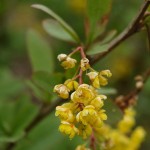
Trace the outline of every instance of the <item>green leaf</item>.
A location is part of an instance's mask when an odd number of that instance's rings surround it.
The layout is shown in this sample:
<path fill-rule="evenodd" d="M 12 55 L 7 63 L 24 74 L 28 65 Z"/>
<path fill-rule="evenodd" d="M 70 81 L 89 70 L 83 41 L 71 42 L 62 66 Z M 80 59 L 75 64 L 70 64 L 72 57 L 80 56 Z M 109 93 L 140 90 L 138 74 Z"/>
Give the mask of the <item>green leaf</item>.
<path fill-rule="evenodd" d="M 109 46 L 109 44 L 103 44 L 101 45 L 100 43 L 96 43 L 96 44 L 92 46 L 89 50 L 88 52 L 87 50 L 87 54 L 90 55 L 94 55 L 100 53 L 106 52 L 108 50 Z"/>
<path fill-rule="evenodd" d="M 52 51 L 47 43 L 37 32 L 33 30 L 29 30 L 27 33 L 27 41 L 28 51 L 32 67 L 32 68 L 34 72 L 37 71 L 42 71 L 53 72 L 54 68 L 53 56 Z"/>
<path fill-rule="evenodd" d="M 117 94 L 117 90 L 114 88 L 100 88 L 98 91 L 100 94 L 109 95 Z"/>
<path fill-rule="evenodd" d="M 0 74 L 0 90 L 1 88 L 0 93 L 0 100 L 4 100 L 12 97 L 18 95 L 19 92 L 23 90 L 24 86 L 22 82 L 21 82 L 22 80 L 15 78 L 10 70 L 6 69 L 1 69 Z"/>
<path fill-rule="evenodd" d="M 105 37 L 101 42 L 101 44 L 105 44 L 111 41 L 117 33 L 117 31 L 115 30 L 113 30 L 109 32 L 108 33 Z"/>
<path fill-rule="evenodd" d="M 90 33 L 89 37 L 90 36 L 89 38 L 92 40 L 94 36 L 95 32 L 96 25 L 99 20 L 101 20 L 104 15 L 108 14 L 109 10 L 110 10 L 111 2 L 113 0 L 97 0 L 93 2 L 93 0 L 87 0 L 88 17 L 90 22 Z"/>
<path fill-rule="evenodd" d="M 118 122 L 119 121 L 123 118 L 123 113 L 115 103 L 116 102 L 111 101 L 113 100 L 108 99 L 106 100 L 105 101 L 104 108 L 106 111 L 107 117 L 108 115 L 107 123 L 111 125 L 116 125 Z"/>
<path fill-rule="evenodd" d="M 29 80 L 26 82 L 28 86 L 32 91 L 35 97 L 37 97 L 37 98 L 46 102 L 51 102 L 49 101 L 53 100 L 53 96 L 55 95 L 53 91 L 53 89 L 55 85 L 60 83 L 62 82 L 63 74 L 59 73 L 56 73 L 52 74 L 42 71 L 38 71 L 40 72 L 35 72 L 32 76 L 31 80 Z"/>
<path fill-rule="evenodd" d="M 39 87 L 48 92 L 52 92 L 55 85 L 60 83 L 62 82 L 63 74 L 59 73 L 56 73 L 50 74 L 46 72 L 40 71 L 35 73 L 34 73 L 32 77 L 32 81 Z"/>
<path fill-rule="evenodd" d="M 27 138 L 22 139 L 24 140 L 19 141 L 17 145 L 14 150 L 51 150 L 62 150 L 71 149 L 75 149 L 75 148 L 78 144 L 82 143 L 80 139 L 78 138 L 74 138 L 73 140 L 69 140 L 69 138 L 65 136 L 58 131 L 58 127 L 60 123 L 57 117 L 54 116 L 54 113 L 53 113 L 50 115 L 41 122 L 32 130 L 30 132 Z"/>
<path fill-rule="evenodd" d="M 39 9 L 45 12 L 58 21 L 59 24 L 60 22 L 60 24 L 64 29 L 64 30 L 70 34 L 74 40 L 78 43 L 80 42 L 80 40 L 78 36 L 74 30 L 71 28 L 73 27 L 71 27 L 59 16 L 49 8 L 47 8 L 47 7 L 40 4 L 36 4 L 32 5 L 32 7 Z"/>
<path fill-rule="evenodd" d="M 24 95 L 23 96 L 18 99 L 19 100 L 10 101 L 0 102 L 0 142 L 15 142 L 22 138 L 25 135 L 24 130 L 29 124 L 37 114 L 38 110 L 38 107 L 32 104 L 30 99 L 28 96 Z"/>
<path fill-rule="evenodd" d="M 62 40 L 71 42 L 75 42 L 75 39 L 71 36 L 69 32 L 65 32 L 67 31 L 58 23 L 58 21 L 51 19 L 47 19 L 49 20 L 45 20 L 43 23 L 43 26 L 47 33 L 54 37 L 59 39 Z"/>

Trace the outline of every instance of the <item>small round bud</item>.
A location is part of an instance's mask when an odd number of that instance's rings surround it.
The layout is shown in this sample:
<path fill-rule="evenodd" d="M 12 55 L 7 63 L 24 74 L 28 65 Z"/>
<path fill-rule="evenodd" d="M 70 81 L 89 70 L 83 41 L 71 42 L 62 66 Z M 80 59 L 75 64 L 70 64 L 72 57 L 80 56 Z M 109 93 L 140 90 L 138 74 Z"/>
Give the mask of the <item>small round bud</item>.
<path fill-rule="evenodd" d="M 70 91 L 65 85 L 61 84 L 57 85 L 54 87 L 54 92 L 56 92 L 61 98 L 66 99 L 69 97 L 69 93 Z"/>
<path fill-rule="evenodd" d="M 112 76 L 112 72 L 111 74 L 110 70 L 104 70 L 100 72 L 100 75 L 110 77 Z"/>
<path fill-rule="evenodd" d="M 71 91 L 76 90 L 77 89 L 79 85 L 78 82 L 70 79 L 69 79 L 65 81 L 64 85 L 66 85 L 70 90 Z"/>
<path fill-rule="evenodd" d="M 66 60 L 67 56 L 66 54 L 59 54 L 57 57 L 57 58 L 59 61 L 63 61 Z"/>
<path fill-rule="evenodd" d="M 144 86 L 143 81 L 137 81 L 136 84 L 136 88 L 139 89 L 143 88 L 143 84 Z"/>
<path fill-rule="evenodd" d="M 61 63 L 61 64 L 64 68 L 65 69 L 74 68 L 76 63 L 78 62 L 74 59 L 69 57 L 67 57 L 66 60 Z"/>
<path fill-rule="evenodd" d="M 98 74 L 98 73 L 93 71 L 91 72 L 90 72 L 86 74 L 89 78 L 92 82 L 96 77 Z"/>
<path fill-rule="evenodd" d="M 82 60 L 81 58 L 81 65 L 80 65 L 82 70 L 84 71 L 88 69 L 90 67 L 89 60 L 87 58 L 83 58 Z"/>

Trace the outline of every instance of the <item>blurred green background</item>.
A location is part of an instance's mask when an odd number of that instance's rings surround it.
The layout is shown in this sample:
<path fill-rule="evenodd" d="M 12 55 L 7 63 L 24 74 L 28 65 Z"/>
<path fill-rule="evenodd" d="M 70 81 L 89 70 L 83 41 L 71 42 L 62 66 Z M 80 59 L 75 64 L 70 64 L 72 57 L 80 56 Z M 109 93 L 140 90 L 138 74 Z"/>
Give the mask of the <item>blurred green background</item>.
<path fill-rule="evenodd" d="M 44 30 L 42 26 L 42 21 L 50 17 L 48 15 L 40 11 L 30 7 L 32 4 L 37 3 L 43 4 L 55 11 L 58 14 L 72 26 L 83 40 L 85 39 L 84 28 L 84 2 L 82 5 L 82 0 L 18 0 L 10 0 L 12 1 L 1 0 L 0 3 L 0 150 L 5 150 L 8 143 L 17 142 L 17 144 L 14 148 L 14 150 L 57 150 L 75 149 L 77 145 L 82 143 L 81 139 L 76 138 L 70 141 L 69 139 L 58 132 L 58 127 L 59 121 L 54 117 L 54 113 L 51 114 L 40 123 L 26 136 L 24 130 L 39 112 L 42 105 L 50 105 L 56 98 L 52 91 L 54 85 L 63 82 L 67 73 L 63 75 L 63 70 L 56 58 L 59 53 L 69 53 L 68 50 L 72 49 L 72 45 L 58 40 L 48 35 Z M 150 65 L 150 52 L 149 52 L 147 35 L 146 31 L 139 32 L 141 33 L 136 34 L 117 47 L 116 50 L 95 65 L 95 69 L 110 69 L 114 76 L 110 79 L 108 87 L 115 88 L 116 92 L 109 92 L 111 100 L 118 95 L 127 93 L 134 88 L 134 77 L 147 69 Z M 113 0 L 112 10 L 110 16 L 110 20 L 107 27 L 107 31 L 115 29 L 119 33 L 128 25 L 137 13 L 143 1 L 131 0 L 122 1 L 120 0 Z M 146 139 L 142 145 L 141 150 L 150 150 L 150 107 L 150 79 L 145 86 L 139 97 L 138 103 L 136 107 L 137 113 L 137 124 L 142 125 L 145 129 L 147 134 Z M 28 40 L 33 37 L 35 38 L 33 42 L 35 50 L 32 54 L 37 56 L 39 64 L 33 69 L 31 54 L 29 50 Z M 52 63 L 49 65 L 45 66 L 46 59 Z M 113 116 L 113 112 L 110 108 L 109 113 Z M 45 57 L 42 53 L 42 49 L 46 55 Z M 39 69 L 40 67 L 45 69 Z M 113 118 L 109 119 L 113 121 Z"/>

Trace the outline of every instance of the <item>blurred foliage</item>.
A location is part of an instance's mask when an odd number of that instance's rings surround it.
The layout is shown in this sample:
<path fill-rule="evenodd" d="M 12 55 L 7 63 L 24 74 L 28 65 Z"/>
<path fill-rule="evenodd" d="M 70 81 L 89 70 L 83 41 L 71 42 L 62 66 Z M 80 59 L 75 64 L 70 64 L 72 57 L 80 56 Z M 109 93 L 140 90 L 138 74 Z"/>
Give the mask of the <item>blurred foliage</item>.
<path fill-rule="evenodd" d="M 36 116 L 40 110 L 42 103 L 49 105 L 57 98 L 52 91 L 54 85 L 60 83 L 65 80 L 66 77 L 73 73 L 69 72 L 62 73 L 62 69 L 56 61 L 56 56 L 60 53 L 69 53 L 74 43 L 78 42 L 78 36 L 83 41 L 89 43 L 101 33 L 105 33 L 103 40 L 99 43 L 92 46 L 90 51 L 88 51 L 89 54 L 96 53 L 104 50 L 108 45 L 107 43 L 111 40 L 118 34 L 128 25 L 138 12 L 139 8 L 143 1 L 131 0 L 122 1 L 118 0 L 113 0 L 112 5 L 108 6 L 109 0 L 105 1 L 107 7 L 103 7 L 100 12 L 99 8 L 94 8 L 93 0 L 89 0 L 87 4 L 85 0 L 32 0 L 28 1 L 22 0 L 11 0 L 10 2 L 3 0 L 0 1 L 0 149 L 4 150 L 7 146 L 7 142 L 19 142 L 13 150 L 44 150 L 73 149 L 80 143 L 82 143 L 80 139 L 69 140 L 57 131 L 58 125 L 58 121 L 53 113 L 43 120 L 26 136 L 25 128 L 29 125 Z M 147 36 L 146 31 L 139 32 L 141 33 L 136 34 L 117 47 L 114 51 L 101 61 L 96 64 L 95 68 L 99 70 L 108 68 L 112 71 L 113 75 L 108 89 L 103 89 L 103 93 L 111 94 L 112 99 L 118 94 L 125 94 L 133 88 L 134 88 L 134 77 L 149 67 L 150 59 Z M 150 103 L 149 99 L 150 95 L 150 82 L 147 83 L 143 91 L 140 95 L 137 107 L 137 120 L 140 125 L 143 125 L 147 132 L 147 137 L 141 149 L 146 150 L 150 150 L 150 130 L 149 123 L 150 110 L 149 107 Z M 108 122 L 115 124 L 121 116 L 121 113 L 109 99 L 106 106 L 109 117 Z M 63 18 L 62 20 L 53 14 L 50 15 L 57 20 L 53 20 L 50 16 L 40 11 L 29 7 L 35 3 L 40 3 L 50 8 Z M 90 40 L 86 41 L 87 33 L 84 33 L 85 17 L 89 14 L 91 22 L 91 31 L 87 31 L 92 35 Z M 105 21 L 105 26 L 101 24 L 100 28 L 94 28 L 97 20 L 104 15 L 107 11 L 109 22 Z M 94 14 L 96 9 L 102 16 L 97 16 Z M 86 14 L 86 4 L 90 11 Z M 63 42 L 56 39 L 62 39 L 70 42 Z M 58 29 L 59 32 L 53 32 Z M 116 89 L 112 88 L 113 85 Z M 49 30 L 51 27 L 53 30 Z M 67 29 L 68 33 L 65 32 Z"/>

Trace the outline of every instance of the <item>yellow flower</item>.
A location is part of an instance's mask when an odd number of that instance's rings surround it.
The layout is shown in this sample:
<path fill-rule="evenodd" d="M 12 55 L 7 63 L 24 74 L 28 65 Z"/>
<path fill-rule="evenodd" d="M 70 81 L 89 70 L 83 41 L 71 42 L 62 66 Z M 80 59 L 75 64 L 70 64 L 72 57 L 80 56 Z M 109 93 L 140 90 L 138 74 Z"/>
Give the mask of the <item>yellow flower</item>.
<path fill-rule="evenodd" d="M 92 105 L 89 105 L 87 106 L 81 111 L 76 115 L 76 119 L 77 121 L 83 123 L 81 124 L 88 125 L 91 121 L 92 123 L 95 117 L 96 117 L 97 113 Z"/>
<path fill-rule="evenodd" d="M 99 73 L 94 71 L 87 73 L 88 76 L 92 83 L 92 86 L 96 88 L 100 88 L 101 85 L 104 86 L 108 83 L 107 79 L 104 77 L 102 76 L 111 77 L 112 74 L 111 73 L 109 70 L 104 70 L 100 72 Z"/>
<path fill-rule="evenodd" d="M 110 77 L 112 76 L 112 72 L 111 74 L 110 70 L 104 70 L 99 73 L 99 74 L 103 76 Z"/>
<path fill-rule="evenodd" d="M 89 124 L 94 127 L 101 127 L 103 123 L 103 122 L 101 121 L 106 119 L 106 117 L 104 117 L 104 113 L 102 112 L 97 112 L 94 107 L 95 106 L 89 105 L 87 106 L 81 111 L 76 115 L 76 120 L 84 125 L 88 125 Z"/>
<path fill-rule="evenodd" d="M 80 124 L 79 127 L 79 135 L 82 136 L 83 139 L 87 139 L 91 134 L 92 133 L 92 129 L 90 125 L 86 125 Z"/>
<path fill-rule="evenodd" d="M 107 120 L 107 116 L 105 112 L 107 112 L 103 109 L 99 111 L 98 114 L 102 121 L 103 120 Z"/>
<path fill-rule="evenodd" d="M 123 118 L 118 124 L 118 129 L 121 131 L 119 132 L 126 133 L 130 132 L 135 123 L 135 118 L 134 120 L 135 115 L 134 110 L 133 112 L 132 108 L 129 108 L 125 110 L 125 113 Z"/>
<path fill-rule="evenodd" d="M 100 72 L 99 72 L 98 76 L 100 84 L 100 85 L 104 86 L 108 84 L 108 82 L 106 78 L 102 76 L 111 77 L 112 75 L 110 71 L 111 70 L 104 70 Z"/>
<path fill-rule="evenodd" d="M 83 58 L 82 60 L 81 58 L 81 62 L 80 66 L 83 71 L 87 70 L 90 66 L 89 61 L 87 58 Z"/>
<path fill-rule="evenodd" d="M 70 136 L 68 137 L 71 139 L 77 134 L 79 134 L 79 130 L 73 125 L 75 124 L 68 123 L 70 122 L 62 121 L 59 127 L 59 131 Z"/>
<path fill-rule="evenodd" d="M 105 99 L 108 98 L 104 95 L 97 95 L 99 96 L 95 96 L 97 97 L 93 99 L 90 104 L 94 106 L 95 108 L 95 109 L 99 110 L 104 104 L 103 100 L 101 99 Z"/>
<path fill-rule="evenodd" d="M 80 103 L 84 103 L 82 104 L 86 105 L 96 96 L 95 93 L 94 89 L 90 86 L 87 84 L 81 84 L 77 89 L 76 91 L 71 94 L 71 99 L 73 102 Z"/>
<path fill-rule="evenodd" d="M 110 130 L 109 136 L 111 140 L 112 144 L 110 145 L 108 146 L 110 146 L 110 150 L 126 150 L 127 147 L 129 143 L 129 138 L 123 134 L 119 134 L 121 133 L 116 130 L 112 130 L 111 132 Z"/>
<path fill-rule="evenodd" d="M 98 73 L 93 71 L 88 73 L 87 74 L 92 83 L 92 86 L 96 88 L 99 88 L 100 86 L 98 75 Z"/>
<path fill-rule="evenodd" d="M 61 106 L 57 106 L 56 109 L 55 116 L 59 116 L 60 119 L 68 122 L 73 122 L 75 118 L 72 112 L 72 109 L 71 108 L 73 104 L 71 103 L 66 103 Z"/>
<path fill-rule="evenodd" d="M 69 57 L 67 57 L 66 60 L 61 63 L 61 64 L 64 68 L 65 69 L 74 68 L 76 63 L 78 62 L 74 59 Z"/>
<path fill-rule="evenodd" d="M 131 150 L 136 150 L 140 147 L 141 143 L 144 139 L 146 134 L 144 129 L 141 127 L 137 127 L 133 132 L 131 136 L 129 147 L 128 149 Z"/>
<path fill-rule="evenodd" d="M 58 95 L 59 96 L 64 99 L 67 99 L 69 97 L 69 93 L 70 91 L 68 87 L 62 84 L 57 85 L 55 86 L 53 91 L 57 93 Z"/>
<path fill-rule="evenodd" d="M 70 91 L 76 90 L 77 89 L 79 85 L 78 82 L 70 79 L 69 79 L 65 81 L 64 86 L 65 84 L 68 88 L 69 90 L 70 88 Z"/>
<path fill-rule="evenodd" d="M 85 145 L 78 145 L 76 149 L 74 150 L 90 150 L 90 149 L 85 147 Z"/>

